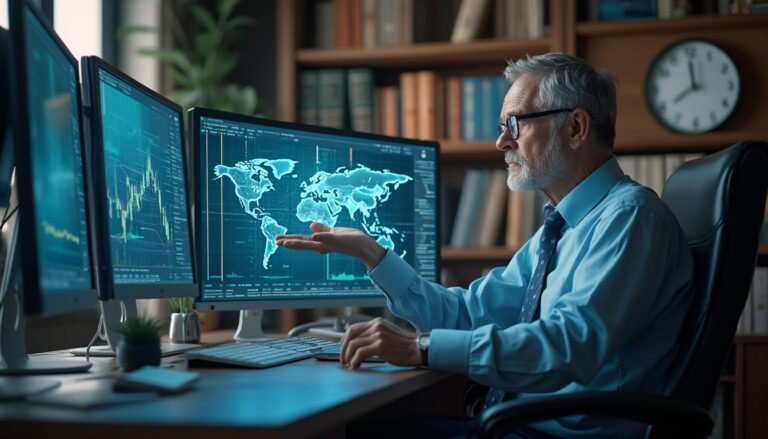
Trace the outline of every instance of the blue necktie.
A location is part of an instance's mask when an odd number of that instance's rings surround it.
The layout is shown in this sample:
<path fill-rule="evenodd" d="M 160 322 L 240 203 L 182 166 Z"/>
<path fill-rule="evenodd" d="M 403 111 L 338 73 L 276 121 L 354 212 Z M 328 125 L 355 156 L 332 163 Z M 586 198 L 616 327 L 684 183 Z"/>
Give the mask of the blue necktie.
<path fill-rule="evenodd" d="M 528 287 L 520 312 L 519 323 L 527 323 L 539 318 L 539 307 L 541 294 L 546 284 L 546 277 L 552 257 L 555 252 L 557 244 L 560 238 L 560 231 L 564 223 L 562 216 L 552 206 L 546 205 L 544 226 L 539 243 L 539 256 L 537 265 Z M 506 393 L 503 389 L 491 388 L 486 396 L 483 410 L 505 400 Z"/>

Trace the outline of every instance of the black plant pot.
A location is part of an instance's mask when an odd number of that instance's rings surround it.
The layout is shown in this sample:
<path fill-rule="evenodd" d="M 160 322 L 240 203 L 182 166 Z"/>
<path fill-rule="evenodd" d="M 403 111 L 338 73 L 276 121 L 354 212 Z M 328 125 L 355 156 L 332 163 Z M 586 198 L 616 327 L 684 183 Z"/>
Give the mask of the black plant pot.
<path fill-rule="evenodd" d="M 161 360 L 160 340 L 159 337 L 151 338 L 134 338 L 134 339 L 123 337 L 118 344 L 116 353 L 119 366 L 125 371 L 131 371 L 147 365 L 159 365 Z"/>

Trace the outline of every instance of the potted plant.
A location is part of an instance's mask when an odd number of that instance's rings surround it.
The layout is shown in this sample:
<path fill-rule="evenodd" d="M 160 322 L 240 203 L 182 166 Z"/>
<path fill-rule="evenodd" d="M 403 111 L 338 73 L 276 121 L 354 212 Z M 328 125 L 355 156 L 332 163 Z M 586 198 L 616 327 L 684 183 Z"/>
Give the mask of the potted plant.
<path fill-rule="evenodd" d="M 152 318 L 139 316 L 129 318 L 115 329 L 122 337 L 118 344 L 116 353 L 119 366 L 125 371 L 131 371 L 146 365 L 159 365 L 161 360 L 160 339 L 161 324 Z"/>
<path fill-rule="evenodd" d="M 170 331 L 169 338 L 172 343 L 197 343 L 200 339 L 200 322 L 196 313 L 191 308 L 193 299 L 190 297 L 181 297 L 179 298 L 170 298 L 169 302 L 173 312 L 171 316 Z"/>

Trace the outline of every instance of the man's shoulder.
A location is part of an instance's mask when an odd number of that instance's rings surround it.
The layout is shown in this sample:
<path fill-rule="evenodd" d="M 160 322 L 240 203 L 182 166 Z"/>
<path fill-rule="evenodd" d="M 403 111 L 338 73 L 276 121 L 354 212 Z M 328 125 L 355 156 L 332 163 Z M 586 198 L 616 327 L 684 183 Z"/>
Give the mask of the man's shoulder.
<path fill-rule="evenodd" d="M 615 215 L 624 212 L 636 212 L 642 214 L 652 215 L 671 222 L 677 225 L 677 220 L 672 212 L 655 191 L 649 188 L 627 179 L 619 183 L 608 192 L 606 196 L 598 206 L 596 214 L 602 217 Z"/>

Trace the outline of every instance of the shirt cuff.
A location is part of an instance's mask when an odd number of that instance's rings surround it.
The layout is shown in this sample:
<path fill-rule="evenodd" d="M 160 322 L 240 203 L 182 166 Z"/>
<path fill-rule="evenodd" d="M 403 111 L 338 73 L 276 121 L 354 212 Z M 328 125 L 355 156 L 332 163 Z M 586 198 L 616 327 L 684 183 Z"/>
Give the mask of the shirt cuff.
<path fill-rule="evenodd" d="M 431 331 L 429 348 L 428 353 L 428 363 L 430 368 L 467 375 L 468 373 L 468 360 L 471 337 L 471 332 L 463 330 L 435 329 Z"/>
<path fill-rule="evenodd" d="M 392 251 L 387 251 L 386 255 L 379 264 L 373 270 L 369 271 L 369 276 L 375 286 L 384 292 L 390 300 L 395 301 L 407 292 L 409 287 L 416 276 L 415 270 Z"/>

